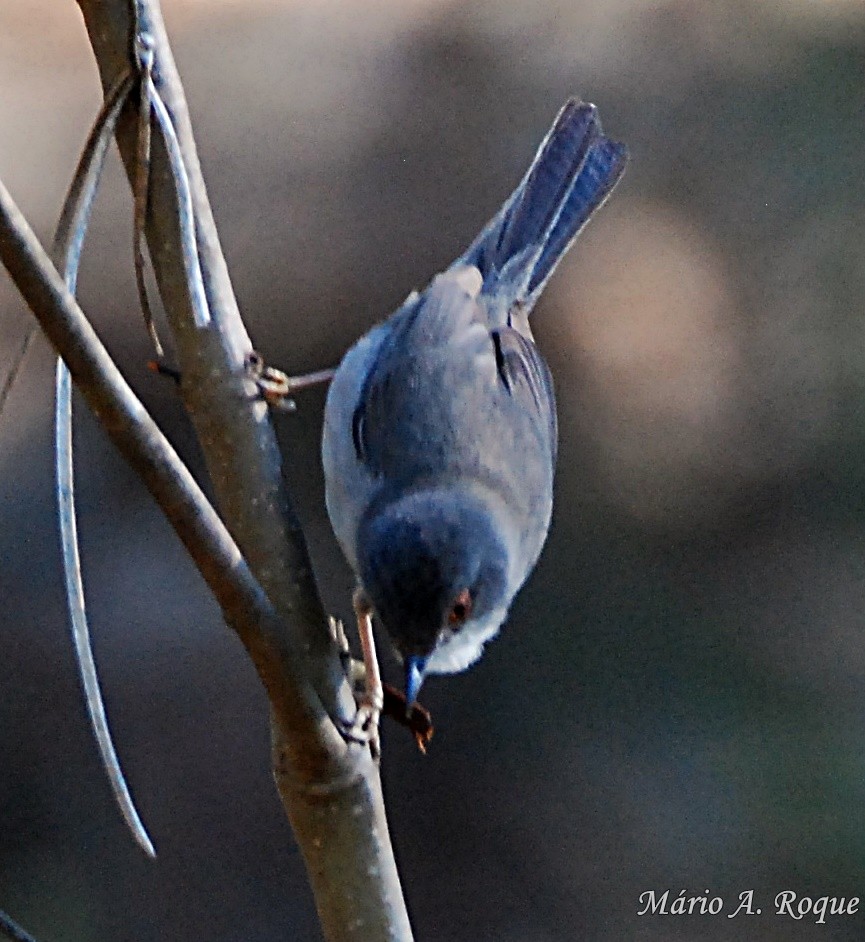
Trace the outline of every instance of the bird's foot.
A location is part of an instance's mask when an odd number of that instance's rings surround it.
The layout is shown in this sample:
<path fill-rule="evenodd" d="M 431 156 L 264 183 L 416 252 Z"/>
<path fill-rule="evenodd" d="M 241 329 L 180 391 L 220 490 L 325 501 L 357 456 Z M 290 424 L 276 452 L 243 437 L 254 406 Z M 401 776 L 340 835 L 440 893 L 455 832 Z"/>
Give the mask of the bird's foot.
<path fill-rule="evenodd" d="M 345 672 L 357 697 L 358 705 L 356 714 L 352 721 L 342 727 L 343 736 L 350 741 L 364 744 L 368 743 L 375 758 L 380 757 L 379 722 L 382 715 L 389 716 L 411 732 L 420 751 L 424 754 L 435 730 L 430 713 L 420 703 L 413 704 L 410 713 L 406 710 L 405 696 L 390 684 L 382 684 L 378 673 L 377 658 L 371 673 L 367 669 L 367 644 L 363 644 L 363 635 L 367 630 L 366 624 L 361 628 L 361 619 L 370 618 L 369 629 L 371 643 L 371 607 L 356 604 L 355 608 L 364 651 L 364 663 L 352 658 L 348 641 L 342 622 L 331 615 L 329 622 L 331 634 L 339 650 Z M 375 650 L 373 645 L 371 654 L 375 659 Z M 368 681 L 371 675 L 374 682 Z"/>
<path fill-rule="evenodd" d="M 259 394 L 269 405 L 277 409 L 290 412 L 296 410 L 296 403 L 290 397 L 296 392 L 314 385 L 329 382 L 335 374 L 335 369 L 327 369 L 291 377 L 281 370 L 266 365 L 262 355 L 252 350 L 246 357 L 245 366 L 247 374 L 255 383 Z"/>
<path fill-rule="evenodd" d="M 384 692 L 376 655 L 372 621 L 373 607 L 365 593 L 360 587 L 353 595 L 353 604 L 363 656 L 362 669 L 354 670 L 355 663 L 350 656 L 347 639 L 342 625 L 337 619 L 330 618 L 331 633 L 341 652 L 345 664 L 347 660 L 347 673 L 354 687 L 359 680 L 363 686 L 358 696 L 357 711 L 351 723 L 343 727 L 343 734 L 348 740 L 369 745 L 374 759 L 380 758 L 379 722 L 384 702 Z"/>
<path fill-rule="evenodd" d="M 352 722 L 343 727 L 343 736 L 350 741 L 364 745 L 369 745 L 373 759 L 378 760 L 381 754 L 379 723 L 383 705 L 383 698 L 377 701 L 370 699 L 365 694 L 359 701 L 355 715 Z"/>

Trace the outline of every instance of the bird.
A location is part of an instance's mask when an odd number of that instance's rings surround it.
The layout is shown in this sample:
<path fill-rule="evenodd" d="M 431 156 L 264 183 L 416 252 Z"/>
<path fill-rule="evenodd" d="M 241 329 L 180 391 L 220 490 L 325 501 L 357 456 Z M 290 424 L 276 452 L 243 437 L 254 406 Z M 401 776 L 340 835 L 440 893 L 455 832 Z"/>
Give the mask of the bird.
<path fill-rule="evenodd" d="M 413 291 L 396 311 L 358 340 L 345 355 L 329 385 L 321 437 L 326 505 L 334 534 L 358 581 L 354 601 L 368 678 L 367 726 L 380 710 L 380 683 L 372 634 L 372 617 L 376 615 L 403 663 L 406 707 L 410 711 L 427 676 L 461 672 L 479 659 L 486 644 L 499 632 L 513 600 L 538 561 L 550 525 L 557 449 L 556 403 L 551 372 L 532 335 L 528 317 L 557 266 L 595 210 L 605 202 L 622 175 L 628 158 L 626 146 L 605 136 L 596 107 L 572 97 L 563 105 L 520 183 L 466 251 L 421 292 Z"/>

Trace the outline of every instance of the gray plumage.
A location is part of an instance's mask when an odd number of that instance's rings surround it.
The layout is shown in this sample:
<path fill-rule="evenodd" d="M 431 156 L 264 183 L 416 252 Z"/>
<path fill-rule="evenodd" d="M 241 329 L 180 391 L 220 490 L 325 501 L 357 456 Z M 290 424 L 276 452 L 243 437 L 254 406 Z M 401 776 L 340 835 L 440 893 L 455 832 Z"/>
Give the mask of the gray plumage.
<path fill-rule="evenodd" d="M 593 211 L 604 201 L 623 172 L 626 149 L 604 136 L 594 106 L 571 100 L 562 109 L 520 185 L 463 256 L 419 294 L 413 293 L 388 320 L 374 328 L 346 354 L 331 384 L 326 406 L 322 447 L 328 512 L 339 543 L 406 665 L 407 699 L 412 703 L 425 673 L 448 673 L 464 669 L 480 656 L 484 643 L 496 634 L 514 597 L 535 564 L 545 541 L 551 517 L 556 446 L 556 414 L 552 378 L 530 332 L 528 315 L 557 264 Z"/>

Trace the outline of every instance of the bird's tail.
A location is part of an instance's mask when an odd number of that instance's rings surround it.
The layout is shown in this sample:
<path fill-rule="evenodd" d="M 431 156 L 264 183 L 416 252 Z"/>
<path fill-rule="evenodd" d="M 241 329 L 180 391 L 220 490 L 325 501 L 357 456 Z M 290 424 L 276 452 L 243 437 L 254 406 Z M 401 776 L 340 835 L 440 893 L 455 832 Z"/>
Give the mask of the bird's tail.
<path fill-rule="evenodd" d="M 526 312 L 533 306 L 559 261 L 595 210 L 605 201 L 623 173 L 627 157 L 627 148 L 604 135 L 595 106 L 571 99 L 562 108 L 523 179 L 499 212 L 455 265 L 476 265 L 483 277 L 483 293 L 496 300 L 495 307 L 507 311 L 518 301 Z"/>

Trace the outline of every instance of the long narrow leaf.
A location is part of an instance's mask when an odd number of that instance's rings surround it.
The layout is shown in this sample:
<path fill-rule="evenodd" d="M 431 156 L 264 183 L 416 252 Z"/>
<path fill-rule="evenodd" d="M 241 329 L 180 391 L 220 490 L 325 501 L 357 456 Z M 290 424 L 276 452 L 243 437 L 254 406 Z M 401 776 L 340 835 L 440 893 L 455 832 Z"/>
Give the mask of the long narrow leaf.
<path fill-rule="evenodd" d="M 108 725 L 90 638 L 81 573 L 74 495 L 71 382 L 69 372 L 62 360 L 58 359 L 56 377 L 56 428 L 55 447 L 58 511 L 67 599 L 78 665 L 88 711 L 102 761 L 121 812 L 136 840 L 148 855 L 155 856 L 155 850 L 137 812 L 119 763 Z M 54 242 L 53 255 L 70 291 L 75 292 L 81 253 L 93 202 L 120 111 L 134 84 L 133 76 L 127 75 L 110 91 L 90 133 L 64 204 Z"/>
<path fill-rule="evenodd" d="M 181 148 L 170 114 L 152 80 L 148 78 L 146 82 L 153 109 L 162 132 L 178 198 L 180 235 L 194 321 L 197 327 L 206 327 L 211 321 L 210 309 L 205 290 L 198 252 L 194 210 L 190 186 Z"/>
<path fill-rule="evenodd" d="M 34 938 L 8 915 L 0 909 L 0 935 L 15 942 L 37 942 Z"/>

